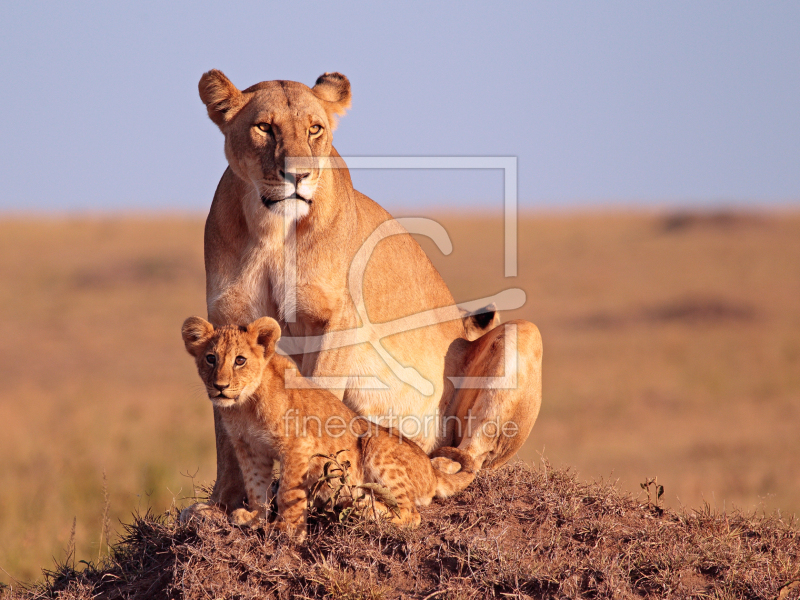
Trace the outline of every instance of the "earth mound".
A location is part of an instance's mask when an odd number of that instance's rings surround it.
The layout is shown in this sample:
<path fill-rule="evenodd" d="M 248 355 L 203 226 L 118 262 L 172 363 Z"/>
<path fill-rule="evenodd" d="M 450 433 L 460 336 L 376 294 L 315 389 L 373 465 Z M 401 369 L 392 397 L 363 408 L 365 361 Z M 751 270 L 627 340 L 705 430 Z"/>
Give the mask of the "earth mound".
<path fill-rule="evenodd" d="M 400 529 L 389 524 L 355 519 L 342 524 L 312 520 L 307 542 L 298 546 L 268 525 L 249 531 L 231 526 L 221 514 L 187 525 L 179 524 L 176 510 L 160 515 L 135 516 L 107 559 L 75 569 L 74 558 L 45 573 L 44 582 L 25 588 L 4 588 L 2 598 L 116 599 L 219 598 L 439 599 L 448 598 L 609 598 L 698 597 L 787 599 L 800 597 L 800 535 L 795 522 L 774 514 L 718 513 L 710 509 L 671 511 L 659 507 L 659 485 L 644 486 L 640 500 L 619 491 L 609 482 L 581 483 L 570 470 L 554 470 L 547 464 L 534 468 L 518 462 L 495 471 L 484 471 L 465 492 L 422 510 L 422 526 L 415 530 Z"/>

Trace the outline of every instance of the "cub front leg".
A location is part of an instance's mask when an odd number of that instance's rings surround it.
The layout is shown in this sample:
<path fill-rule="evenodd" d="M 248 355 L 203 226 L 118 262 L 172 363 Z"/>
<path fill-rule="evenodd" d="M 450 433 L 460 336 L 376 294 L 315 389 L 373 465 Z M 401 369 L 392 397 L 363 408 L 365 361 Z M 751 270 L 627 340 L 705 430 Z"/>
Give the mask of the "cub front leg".
<path fill-rule="evenodd" d="M 219 408 L 214 408 L 214 417 L 217 457 L 217 476 L 212 493 L 210 497 L 210 502 L 217 505 L 226 512 L 230 513 L 243 506 L 246 495 L 246 491 L 241 469 L 230 437 L 223 424 Z"/>
<path fill-rule="evenodd" d="M 277 495 L 278 519 L 274 525 L 279 529 L 286 532 L 298 542 L 302 542 L 306 536 L 306 525 L 308 494 L 307 486 L 308 464 L 308 456 L 288 458 L 281 466 L 281 477 Z"/>
<path fill-rule="evenodd" d="M 216 506 L 229 515 L 233 512 L 243 507 L 246 497 L 246 491 L 243 477 L 233 444 L 222 420 L 220 409 L 214 407 L 214 426 L 216 441 L 216 453 L 217 475 L 212 492 L 209 498 L 210 504 L 202 503 L 197 503 L 181 511 L 180 519 L 182 523 L 186 523 L 195 518 L 201 518 Z"/>
<path fill-rule="evenodd" d="M 268 517 L 268 508 L 272 499 L 272 485 L 274 461 L 271 457 L 261 455 L 242 440 L 237 440 L 234 444 L 237 459 L 241 469 L 247 495 L 249 508 L 238 508 L 232 511 L 230 519 L 233 524 L 240 526 L 254 526 L 258 523 L 259 519 Z"/>

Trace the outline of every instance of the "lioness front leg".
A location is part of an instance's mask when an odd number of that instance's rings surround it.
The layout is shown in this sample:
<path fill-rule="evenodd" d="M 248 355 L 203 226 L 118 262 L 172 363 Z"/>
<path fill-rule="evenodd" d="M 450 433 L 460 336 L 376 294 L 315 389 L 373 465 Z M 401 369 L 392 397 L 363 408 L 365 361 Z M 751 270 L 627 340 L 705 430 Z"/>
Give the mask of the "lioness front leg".
<path fill-rule="evenodd" d="M 478 468 L 496 468 L 506 463 L 519 449 L 528 437 L 538 415 L 541 404 L 542 342 L 540 334 L 535 325 L 526 321 L 511 321 L 497 327 L 470 343 L 462 371 L 467 378 L 460 382 L 455 404 L 458 423 L 455 434 L 455 445 L 473 458 Z"/>
<path fill-rule="evenodd" d="M 345 345 L 335 348 L 325 349 L 326 336 L 348 335 L 355 336 L 355 325 L 347 325 L 351 322 L 347 318 L 343 317 L 337 320 L 336 325 L 328 323 L 321 333 L 323 340 L 321 350 L 309 352 L 302 355 L 302 361 L 298 364 L 300 373 L 328 390 L 341 400 L 343 400 L 346 392 L 344 385 L 329 388 L 324 385 L 324 381 L 338 380 L 342 383 L 347 383 L 350 376 L 355 375 L 351 366 L 355 352 L 355 347 L 351 345 Z M 336 331 L 347 331 L 349 328 L 349 333 L 339 334 Z M 315 381 L 316 377 L 321 379 Z"/>

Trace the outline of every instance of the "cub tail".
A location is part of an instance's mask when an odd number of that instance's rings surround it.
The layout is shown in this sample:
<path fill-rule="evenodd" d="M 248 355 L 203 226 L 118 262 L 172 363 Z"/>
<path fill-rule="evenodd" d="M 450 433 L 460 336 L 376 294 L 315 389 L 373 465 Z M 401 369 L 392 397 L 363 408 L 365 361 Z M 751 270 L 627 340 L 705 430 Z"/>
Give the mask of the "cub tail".
<path fill-rule="evenodd" d="M 445 498 L 453 495 L 465 489 L 476 477 L 475 463 L 468 453 L 453 447 L 442 447 L 430 454 L 431 460 L 437 480 L 435 494 L 436 498 Z"/>

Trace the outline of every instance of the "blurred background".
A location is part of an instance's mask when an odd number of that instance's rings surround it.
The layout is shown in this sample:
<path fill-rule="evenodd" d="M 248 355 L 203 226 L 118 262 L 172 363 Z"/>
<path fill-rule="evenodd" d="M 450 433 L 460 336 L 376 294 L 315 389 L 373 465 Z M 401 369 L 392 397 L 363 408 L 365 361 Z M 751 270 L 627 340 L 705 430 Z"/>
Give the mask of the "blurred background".
<path fill-rule="evenodd" d="M 0 10 L 0 107 L 0 359 L 7 369 L 0 395 L 0 581 L 33 580 L 56 559 L 63 560 L 74 520 L 78 559 L 92 560 L 106 552 L 101 535 L 105 507 L 117 532 L 133 511 L 186 504 L 195 487 L 215 477 L 212 413 L 178 333 L 184 317 L 205 312 L 202 236 L 204 215 L 225 165 L 221 134 L 208 119 L 196 91 L 201 73 L 219 67 L 242 89 L 267 78 L 312 82 L 324 71 L 339 70 L 351 79 L 354 105 L 335 133 L 335 147 L 345 156 L 515 156 L 518 160 L 518 277 L 503 277 L 503 173 L 490 170 L 353 170 L 354 185 L 396 215 L 436 218 L 448 229 L 455 249 L 447 258 L 421 240 L 459 302 L 487 296 L 512 286 L 526 289 L 528 303 L 505 317 L 535 321 L 545 337 L 544 400 L 541 414 L 520 459 L 574 469 L 585 479 L 610 478 L 635 494 L 645 479 L 658 476 L 668 506 L 796 512 L 800 507 L 800 111 L 800 6 L 793 2 L 549 3 L 405 3 L 397 6 L 355 3 L 335 8 L 308 2 L 138 2 L 6 3 Z"/>

